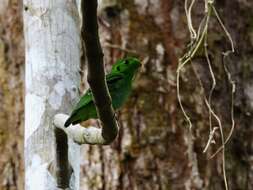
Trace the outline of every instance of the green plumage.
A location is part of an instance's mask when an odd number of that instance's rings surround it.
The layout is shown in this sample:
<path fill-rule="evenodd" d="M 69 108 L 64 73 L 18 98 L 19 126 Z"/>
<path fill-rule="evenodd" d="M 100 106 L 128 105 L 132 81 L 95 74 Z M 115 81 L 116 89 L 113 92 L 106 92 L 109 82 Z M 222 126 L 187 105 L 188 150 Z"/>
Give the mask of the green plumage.
<path fill-rule="evenodd" d="M 106 75 L 106 80 L 108 87 L 110 95 L 111 95 L 113 108 L 116 109 L 120 108 L 124 103 L 131 92 L 132 84 L 133 79 L 138 69 L 142 65 L 138 59 L 129 57 L 124 59 L 119 60 L 114 64 L 110 73 Z M 83 95 L 78 103 L 75 107 L 70 116 L 64 125 L 67 127 L 71 124 L 76 124 L 89 119 L 93 118 L 97 118 L 96 108 L 95 107 L 92 94 L 89 88 L 84 95 Z"/>

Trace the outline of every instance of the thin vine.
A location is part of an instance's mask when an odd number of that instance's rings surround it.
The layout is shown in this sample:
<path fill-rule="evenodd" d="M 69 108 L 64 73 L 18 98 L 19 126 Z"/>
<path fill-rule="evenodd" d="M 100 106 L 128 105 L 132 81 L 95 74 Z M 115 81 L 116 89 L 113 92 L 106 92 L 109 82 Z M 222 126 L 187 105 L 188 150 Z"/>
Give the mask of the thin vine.
<path fill-rule="evenodd" d="M 233 107 L 234 103 L 234 95 L 236 87 L 235 83 L 232 79 L 231 75 L 225 63 L 225 59 L 229 54 L 234 52 L 234 46 L 232 38 L 230 34 L 223 23 L 214 5 L 214 0 L 205 0 L 205 14 L 199 25 L 197 33 L 193 26 L 191 12 L 192 14 L 192 9 L 195 3 L 195 0 L 192 0 L 189 4 L 187 0 L 185 0 L 185 10 L 187 21 L 188 30 L 190 31 L 191 41 L 189 45 L 189 49 L 182 58 L 179 59 L 179 64 L 177 70 L 177 78 L 176 76 L 177 84 L 177 96 L 180 107 L 191 131 L 192 125 L 191 119 L 185 110 L 181 100 L 180 91 L 180 71 L 184 68 L 186 64 L 191 63 L 191 61 L 204 43 L 204 51 L 206 60 L 212 80 L 212 85 L 211 89 L 208 94 L 208 98 L 206 95 L 204 97 L 205 103 L 208 109 L 209 115 L 209 138 L 205 147 L 203 151 L 205 153 L 208 149 L 214 140 L 214 136 L 217 129 L 219 129 L 221 137 L 221 146 L 217 150 L 211 157 L 212 158 L 219 152 L 222 150 L 222 167 L 225 189 L 228 190 L 228 187 L 226 174 L 225 147 L 226 143 L 228 142 L 232 135 L 234 128 L 235 123 L 234 120 L 234 111 Z M 227 37 L 231 45 L 231 49 L 223 53 L 223 64 L 225 72 L 227 76 L 228 80 L 232 87 L 231 98 L 231 129 L 226 139 L 224 136 L 222 123 L 219 117 L 215 112 L 212 107 L 212 95 L 214 90 L 216 86 L 216 81 L 209 56 L 208 55 L 208 41 L 207 43 L 208 35 L 208 29 L 211 13 L 213 13 L 222 29 Z M 212 118 L 216 120 L 218 124 L 218 127 L 213 127 Z M 202 89 L 204 89 L 203 85 L 200 79 L 199 79 Z"/>

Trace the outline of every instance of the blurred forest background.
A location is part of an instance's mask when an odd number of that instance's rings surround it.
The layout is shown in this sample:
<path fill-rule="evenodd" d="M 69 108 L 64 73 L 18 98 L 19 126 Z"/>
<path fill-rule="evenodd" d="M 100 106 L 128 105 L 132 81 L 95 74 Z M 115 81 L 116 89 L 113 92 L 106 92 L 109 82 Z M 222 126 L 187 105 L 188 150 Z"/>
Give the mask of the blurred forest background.
<path fill-rule="evenodd" d="M 221 142 L 218 131 L 215 137 L 217 143 L 209 148 L 206 154 L 202 153 L 208 139 L 209 134 L 208 111 L 205 105 L 198 78 L 202 79 L 205 90 L 209 90 L 211 86 L 211 79 L 204 55 L 200 52 L 191 64 L 187 65 L 182 73 L 181 86 L 182 102 L 192 120 L 194 141 L 189 134 L 189 130 L 178 104 L 176 93 L 176 70 L 179 56 L 182 56 L 190 39 L 184 9 L 184 1 L 162 0 L 122 0 L 115 6 L 101 7 L 99 12 L 100 32 L 107 68 L 118 58 L 128 54 L 136 54 L 144 60 L 144 68 L 138 77 L 131 97 L 119 114 L 119 119 L 121 128 L 119 136 L 111 146 L 96 146 L 82 145 L 81 180 L 81 189 L 98 190 L 133 190 L 137 189 L 154 190 L 208 189 L 218 190 L 225 189 L 222 174 L 222 155 L 218 154 L 214 159 L 208 160 L 209 156 L 218 148 Z M 22 190 L 24 185 L 23 141 L 24 127 L 24 45 L 22 21 L 22 0 L 0 0 L 0 153 L 0 190 Z M 235 44 L 236 52 L 228 58 L 228 67 L 236 83 L 235 104 L 235 129 L 226 149 L 226 170 L 230 189 L 239 190 L 253 190 L 253 184 L 253 63 L 253 1 L 249 0 L 215 0 L 215 5 L 231 35 Z M 221 52 L 231 47 L 216 20 L 213 16 L 210 22 L 209 36 L 208 40 L 211 60 L 217 81 L 217 85 L 214 91 L 212 105 L 222 120 L 225 134 L 227 136 L 231 126 L 230 109 L 231 99 L 231 89 L 224 70 Z M 197 25 L 202 17 L 204 8 L 204 1 L 197 1 L 193 11 L 193 25 Z"/>

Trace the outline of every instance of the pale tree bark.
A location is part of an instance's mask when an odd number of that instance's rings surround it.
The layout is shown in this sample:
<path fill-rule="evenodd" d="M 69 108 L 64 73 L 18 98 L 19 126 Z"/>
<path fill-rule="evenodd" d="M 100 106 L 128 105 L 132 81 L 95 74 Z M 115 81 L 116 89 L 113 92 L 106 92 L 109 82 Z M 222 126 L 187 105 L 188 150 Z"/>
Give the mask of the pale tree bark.
<path fill-rule="evenodd" d="M 53 127 L 53 118 L 56 113 L 61 112 L 69 112 L 78 96 L 78 89 L 80 81 L 79 71 L 81 47 L 80 42 L 80 23 L 76 1 L 60 0 L 48 0 L 44 1 L 36 0 L 24 0 L 23 4 L 24 12 L 24 27 L 26 51 L 26 71 L 25 120 L 25 188 L 28 190 L 41 189 L 55 189 L 59 187 L 63 189 L 68 188 L 77 190 L 79 187 L 79 146 L 68 139 L 65 133 L 61 130 Z"/>

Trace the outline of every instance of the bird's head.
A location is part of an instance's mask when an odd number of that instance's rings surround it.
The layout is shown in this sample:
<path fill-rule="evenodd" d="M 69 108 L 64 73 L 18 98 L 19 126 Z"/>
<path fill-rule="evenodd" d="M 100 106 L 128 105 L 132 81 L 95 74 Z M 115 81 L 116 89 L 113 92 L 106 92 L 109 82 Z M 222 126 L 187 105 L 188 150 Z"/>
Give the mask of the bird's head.
<path fill-rule="evenodd" d="M 141 66 L 141 63 L 139 59 L 132 57 L 126 57 L 128 58 L 121 59 L 116 62 L 113 66 L 112 68 L 112 72 L 117 72 L 121 73 L 126 74 L 134 75 Z"/>

